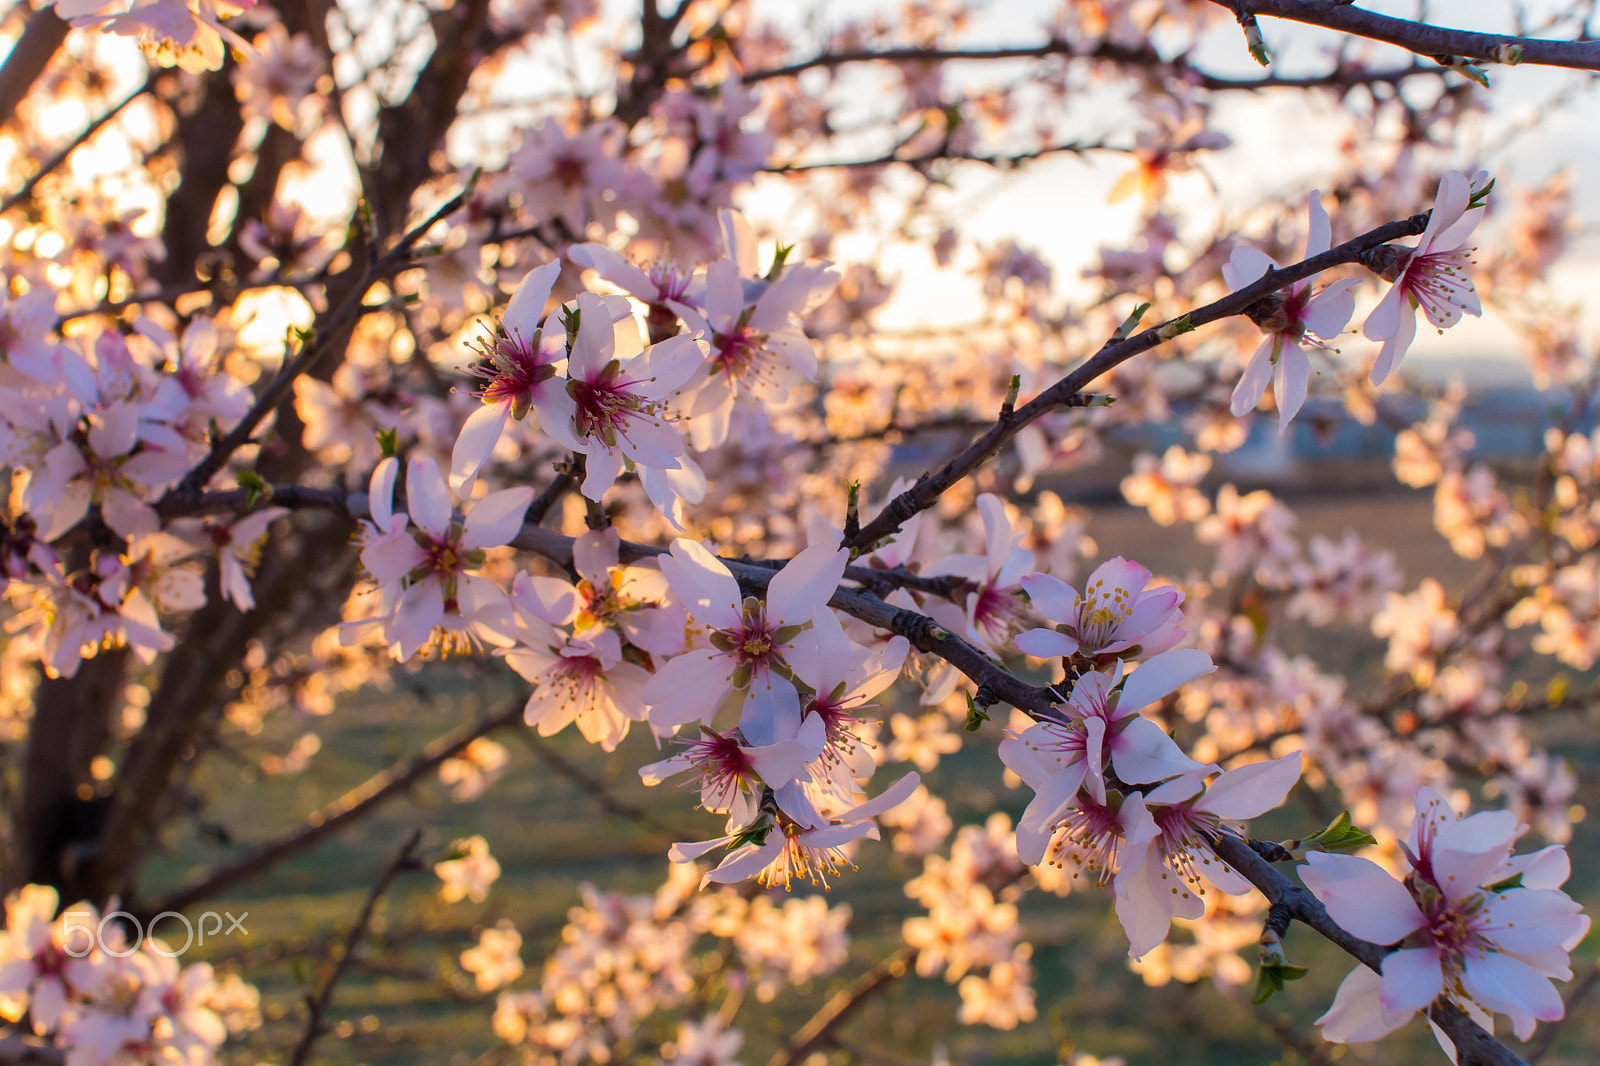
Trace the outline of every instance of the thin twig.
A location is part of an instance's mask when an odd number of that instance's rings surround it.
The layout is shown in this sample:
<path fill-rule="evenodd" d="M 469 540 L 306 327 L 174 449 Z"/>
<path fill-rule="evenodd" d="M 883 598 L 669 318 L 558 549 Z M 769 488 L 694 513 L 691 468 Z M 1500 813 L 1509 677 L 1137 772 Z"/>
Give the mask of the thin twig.
<path fill-rule="evenodd" d="M 835 996 L 795 1034 L 787 1046 L 774 1055 L 768 1066 L 798 1066 L 830 1039 L 833 1031 L 868 999 L 890 983 L 904 975 L 917 954 L 916 949 L 908 945 L 903 945 L 860 977 L 846 989 Z"/>
<path fill-rule="evenodd" d="M 1317 26 L 1391 44 L 1423 57 L 1438 57 L 1441 61 L 1454 57 L 1482 63 L 1531 64 L 1600 72 L 1600 40 L 1555 41 L 1444 28 L 1375 13 L 1349 4 L 1324 0 L 1211 0 L 1231 12 L 1265 16 Z"/>
<path fill-rule="evenodd" d="M 310 369 L 365 306 L 364 299 L 369 289 L 391 269 L 406 262 L 411 248 L 439 221 L 458 210 L 465 202 L 471 190 L 469 186 L 410 230 L 382 257 L 368 264 L 361 277 L 337 308 L 332 311 L 294 359 L 288 361 L 246 414 L 181 481 L 168 495 L 181 499 L 196 496 L 237 450 L 249 441 L 258 425 L 283 400 L 296 379 Z"/>
<path fill-rule="evenodd" d="M 309 1013 L 305 1029 L 291 1059 L 291 1066 L 304 1066 L 317 1039 L 325 1030 L 324 1018 L 331 1003 L 333 992 L 353 960 L 359 942 L 366 934 L 378 901 L 393 881 L 403 872 L 421 868 L 415 855 L 422 838 L 422 830 L 416 829 L 375 883 L 359 915 L 346 934 L 341 952 L 329 977 L 315 996 L 307 995 L 306 1000 Z"/>
<path fill-rule="evenodd" d="M 149 909 L 151 914 L 182 910 L 263 872 L 318 843 L 332 833 L 371 812 L 384 803 L 406 791 L 448 759 L 460 753 L 474 741 L 522 719 L 524 699 L 516 697 L 494 715 L 461 728 L 428 744 L 408 763 L 386 769 L 309 816 L 305 824 L 283 838 L 257 848 L 208 874 L 201 881 L 179 890 Z"/>

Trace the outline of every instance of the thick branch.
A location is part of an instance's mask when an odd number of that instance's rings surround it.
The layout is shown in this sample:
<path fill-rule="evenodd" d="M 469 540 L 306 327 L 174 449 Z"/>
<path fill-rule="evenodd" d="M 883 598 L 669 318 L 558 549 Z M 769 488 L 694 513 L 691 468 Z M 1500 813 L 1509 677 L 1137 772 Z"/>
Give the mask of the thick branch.
<path fill-rule="evenodd" d="M 71 27 L 57 16 L 52 8 L 47 7 L 32 13 L 22 34 L 0 66 L 0 125 L 10 122 L 15 116 L 16 109 L 65 39 Z"/>
<path fill-rule="evenodd" d="M 1418 55 L 1428 57 L 1457 57 L 1482 63 L 1516 63 L 1600 71 L 1600 40 L 1558 41 L 1450 29 L 1377 14 L 1337 0 L 1211 0 L 1237 15 L 1267 16 L 1327 28 L 1394 45 Z"/>

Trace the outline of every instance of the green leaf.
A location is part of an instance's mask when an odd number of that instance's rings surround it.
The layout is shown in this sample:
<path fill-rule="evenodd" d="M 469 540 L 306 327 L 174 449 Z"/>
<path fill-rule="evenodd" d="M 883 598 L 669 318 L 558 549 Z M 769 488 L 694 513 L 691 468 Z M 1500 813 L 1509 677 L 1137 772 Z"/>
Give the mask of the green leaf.
<path fill-rule="evenodd" d="M 1523 887 L 1523 875 L 1521 871 L 1492 885 L 1485 886 L 1485 891 L 1497 893 Z"/>
<path fill-rule="evenodd" d="M 1191 323 L 1189 314 L 1185 314 L 1179 318 L 1161 327 L 1157 335 L 1164 340 L 1169 340 L 1188 332 L 1194 331 L 1196 327 Z"/>
<path fill-rule="evenodd" d="M 779 244 L 776 249 L 773 261 L 765 277 L 768 282 L 775 281 L 781 276 L 788 259 L 794 249 L 794 245 L 785 245 Z"/>
<path fill-rule="evenodd" d="M 1376 840 L 1370 833 L 1354 825 L 1347 810 L 1344 810 L 1324 829 L 1302 842 L 1307 845 L 1314 845 L 1317 850 L 1330 851 L 1347 850 L 1375 844 Z"/>

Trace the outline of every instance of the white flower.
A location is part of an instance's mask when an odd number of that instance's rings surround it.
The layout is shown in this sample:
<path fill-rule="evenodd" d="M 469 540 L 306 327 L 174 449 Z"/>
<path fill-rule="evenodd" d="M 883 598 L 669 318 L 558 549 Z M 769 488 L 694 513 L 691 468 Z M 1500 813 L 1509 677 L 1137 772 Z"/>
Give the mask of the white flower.
<path fill-rule="evenodd" d="M 1319 1020 L 1325 1038 L 1334 1042 L 1368 1042 L 1391 1032 L 1442 996 L 1481 1020 L 1486 1013 L 1507 1013 L 1520 1040 L 1531 1037 L 1536 1021 L 1561 1019 L 1565 1007 L 1550 978 L 1571 979 L 1567 953 L 1586 935 L 1590 921 L 1567 894 L 1558 890 L 1571 870 L 1565 851 L 1559 844 L 1515 859 L 1509 849 L 1523 830 L 1509 811 L 1483 812 L 1458 820 L 1438 792 L 1426 787 L 1417 792 L 1417 813 L 1405 852 L 1413 870 L 1402 883 L 1369 859 L 1311 852 L 1299 875 L 1336 921 L 1354 935 L 1379 944 L 1401 945 L 1384 959 L 1380 974 L 1358 966 L 1341 986 L 1329 1011 Z"/>
<path fill-rule="evenodd" d="M 1365 321 L 1362 333 L 1369 339 L 1384 342 L 1368 378 L 1372 385 L 1379 385 L 1396 369 L 1414 339 L 1416 328 L 1415 309 L 1420 307 L 1432 325 L 1441 330 L 1458 322 L 1463 313 L 1481 316 L 1481 305 L 1473 284 L 1463 270 L 1471 261 L 1472 248 L 1463 247 L 1486 212 L 1483 202 L 1469 208 L 1473 194 L 1468 177 L 1452 170 L 1444 174 L 1425 230 L 1392 286 Z"/>
<path fill-rule="evenodd" d="M 1269 319 L 1259 323 L 1267 335 L 1251 358 L 1233 394 L 1230 409 L 1236 418 L 1255 408 L 1269 379 L 1273 379 L 1281 433 L 1303 404 L 1308 390 L 1310 363 L 1303 344 L 1328 349 L 1330 341 L 1342 331 L 1354 310 L 1355 301 L 1351 290 L 1360 283 L 1353 278 L 1336 281 L 1314 296 L 1310 295 L 1315 275 L 1295 281 Z M 1234 291 L 1246 287 L 1279 265 L 1255 248 L 1239 244 L 1222 270 L 1225 280 Z M 1305 256 L 1307 260 L 1331 247 L 1331 225 L 1316 191 L 1309 198 L 1310 220 Z"/>

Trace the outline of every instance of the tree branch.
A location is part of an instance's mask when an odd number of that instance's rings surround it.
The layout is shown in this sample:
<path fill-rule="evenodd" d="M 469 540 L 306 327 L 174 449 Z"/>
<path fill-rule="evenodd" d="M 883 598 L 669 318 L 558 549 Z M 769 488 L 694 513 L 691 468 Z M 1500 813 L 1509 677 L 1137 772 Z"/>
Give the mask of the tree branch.
<path fill-rule="evenodd" d="M 1009 419 L 999 420 L 935 474 L 924 474 L 910 489 L 888 502 L 875 518 L 844 543 L 855 552 L 866 552 L 898 531 L 905 521 L 930 506 L 945 492 L 993 456 L 1022 429 L 1057 408 L 1085 404 L 1081 393 L 1090 383 L 1132 357 L 1157 346 L 1187 330 L 1244 312 L 1259 300 L 1284 287 L 1338 265 L 1360 261 L 1370 250 L 1404 237 L 1420 234 L 1427 224 L 1428 212 L 1385 224 L 1325 252 L 1279 270 L 1269 271 L 1254 283 L 1172 321 L 1106 345 L 1098 353 L 1022 407 L 1017 408 Z"/>
<path fill-rule="evenodd" d="M 361 939 L 365 936 L 377 903 L 389 886 L 401 873 L 420 868 L 416 854 L 423 832 L 417 828 L 411 835 L 374 885 L 359 915 L 347 932 L 340 955 L 318 995 L 306 997 L 309 1014 L 304 1032 L 291 1058 L 291 1066 L 304 1066 L 316 1041 L 325 1029 L 323 1020 L 330 1005 L 335 988 L 349 967 Z"/>
<path fill-rule="evenodd" d="M 1236 15 L 1265 16 L 1317 26 L 1387 43 L 1425 57 L 1458 57 L 1477 62 L 1503 64 L 1530 64 L 1600 72 L 1600 40 L 1555 41 L 1443 28 L 1374 13 L 1338 0 L 1211 0 Z"/>
<path fill-rule="evenodd" d="M 304 825 L 287 836 L 260 847 L 215 870 L 198 883 L 179 890 L 150 908 L 152 915 L 169 910 L 178 912 L 267 870 L 278 863 L 309 848 L 408 789 L 448 759 L 460 753 L 474 741 L 522 719 L 524 700 L 519 696 L 491 717 L 462 727 L 426 745 L 410 762 L 385 769 L 333 802 L 310 814 Z"/>

